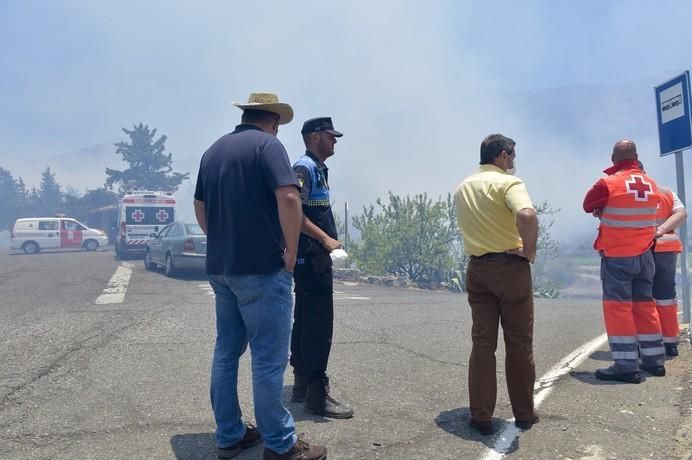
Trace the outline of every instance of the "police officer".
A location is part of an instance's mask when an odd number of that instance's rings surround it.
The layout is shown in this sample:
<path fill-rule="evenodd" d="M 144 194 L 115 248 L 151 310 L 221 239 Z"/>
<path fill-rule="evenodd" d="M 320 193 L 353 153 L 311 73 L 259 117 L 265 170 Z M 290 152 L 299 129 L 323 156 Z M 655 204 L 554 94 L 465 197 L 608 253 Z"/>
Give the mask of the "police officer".
<path fill-rule="evenodd" d="M 310 413 L 332 418 L 349 418 L 353 416 L 353 410 L 329 396 L 329 381 L 326 373 L 333 332 L 333 282 L 330 252 L 341 247 L 341 243 L 337 240 L 337 233 L 334 217 L 331 209 L 328 180 L 328 169 L 324 162 L 334 154 L 334 145 L 342 134 L 334 129 L 331 117 L 307 119 L 301 131 L 307 151 L 293 166 L 301 189 L 301 198 L 304 215 L 301 228 L 297 260 L 294 273 L 296 299 L 292 334 L 290 363 L 294 369 L 295 380 L 292 395 L 292 402 L 305 402 L 305 410 Z"/>

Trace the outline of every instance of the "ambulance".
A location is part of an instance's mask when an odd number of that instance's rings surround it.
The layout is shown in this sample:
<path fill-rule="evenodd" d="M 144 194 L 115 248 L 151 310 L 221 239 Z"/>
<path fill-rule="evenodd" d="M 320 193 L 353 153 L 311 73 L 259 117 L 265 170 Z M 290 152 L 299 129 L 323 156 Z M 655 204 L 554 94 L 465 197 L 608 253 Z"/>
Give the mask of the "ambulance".
<path fill-rule="evenodd" d="M 67 217 L 42 217 L 38 218 L 21 218 L 16 220 L 11 232 L 10 250 L 20 250 L 27 254 L 35 254 L 44 249 L 83 249 L 89 251 L 96 251 L 99 247 L 108 245 L 108 239 L 104 231 L 90 228 L 75 219 Z"/>
<path fill-rule="evenodd" d="M 116 257 L 122 259 L 126 258 L 132 255 L 144 255 L 146 248 L 146 244 L 156 233 L 175 220 L 175 208 L 176 202 L 171 192 L 151 191 L 132 191 L 123 196 L 119 203 L 117 225 L 118 233 L 115 244 Z"/>

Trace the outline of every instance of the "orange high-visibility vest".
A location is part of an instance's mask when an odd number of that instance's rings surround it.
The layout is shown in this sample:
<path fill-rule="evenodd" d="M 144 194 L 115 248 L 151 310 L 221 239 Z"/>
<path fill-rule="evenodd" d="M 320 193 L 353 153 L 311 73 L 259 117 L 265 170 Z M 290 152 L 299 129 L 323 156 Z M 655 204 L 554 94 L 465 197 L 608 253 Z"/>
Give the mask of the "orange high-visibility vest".
<path fill-rule="evenodd" d="M 655 252 L 671 252 L 680 253 L 682 250 L 682 243 L 674 230 L 665 234 L 656 240 Z M 659 225 L 666 221 L 672 214 L 673 204 L 674 200 L 672 190 L 665 188 L 661 188 L 660 191 L 661 200 L 659 204 L 657 216 L 657 225 Z"/>
<path fill-rule="evenodd" d="M 655 236 L 657 209 L 660 199 L 660 195 L 656 182 L 637 168 L 621 170 L 603 179 L 608 188 L 609 197 L 600 217 L 599 235 L 594 244 L 594 248 L 607 257 L 631 257 L 641 255 L 652 247 Z"/>

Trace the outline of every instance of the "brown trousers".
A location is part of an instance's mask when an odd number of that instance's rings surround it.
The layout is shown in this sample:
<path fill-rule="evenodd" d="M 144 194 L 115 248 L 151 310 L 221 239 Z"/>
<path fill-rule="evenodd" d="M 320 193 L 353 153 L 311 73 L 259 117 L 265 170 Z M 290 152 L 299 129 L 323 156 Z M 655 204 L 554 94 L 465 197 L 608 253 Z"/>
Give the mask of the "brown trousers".
<path fill-rule="evenodd" d="M 477 421 L 490 421 L 495 408 L 497 391 L 495 351 L 497 347 L 498 323 L 502 324 L 506 351 L 505 366 L 508 391 L 515 419 L 525 421 L 535 418 L 533 392 L 535 380 L 535 368 L 532 349 L 533 333 L 533 301 L 531 271 L 528 261 L 520 257 L 501 254 L 489 254 L 479 258 L 472 258 L 467 269 L 467 291 L 473 319 L 472 334 L 473 345 L 469 363 L 468 380 L 471 418 Z"/>

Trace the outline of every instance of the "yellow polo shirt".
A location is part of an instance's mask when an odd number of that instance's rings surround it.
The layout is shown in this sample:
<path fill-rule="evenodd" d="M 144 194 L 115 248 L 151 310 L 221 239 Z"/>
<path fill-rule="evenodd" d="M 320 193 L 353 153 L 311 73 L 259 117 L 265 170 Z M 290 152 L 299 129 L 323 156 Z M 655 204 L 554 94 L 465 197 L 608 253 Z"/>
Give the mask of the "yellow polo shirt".
<path fill-rule="evenodd" d="M 503 252 L 521 247 L 523 243 L 516 226 L 516 215 L 519 210 L 527 208 L 534 209 L 530 197 L 522 180 L 493 165 L 481 165 L 477 171 L 465 179 L 458 187 L 454 195 L 454 200 L 457 216 L 457 221 L 462 234 L 465 253 L 469 255 L 478 256 L 491 252 Z"/>

